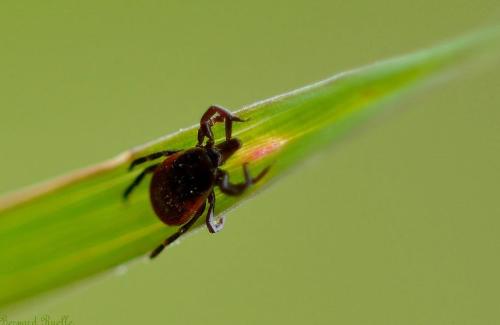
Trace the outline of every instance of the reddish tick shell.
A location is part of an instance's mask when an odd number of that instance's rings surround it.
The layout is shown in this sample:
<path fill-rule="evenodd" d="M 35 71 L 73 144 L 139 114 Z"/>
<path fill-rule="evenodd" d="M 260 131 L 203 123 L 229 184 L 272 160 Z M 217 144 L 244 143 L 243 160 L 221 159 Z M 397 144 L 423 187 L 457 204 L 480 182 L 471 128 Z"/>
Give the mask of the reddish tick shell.
<path fill-rule="evenodd" d="M 182 225 L 188 221 L 205 202 L 215 183 L 215 169 L 212 162 L 204 150 L 200 148 L 193 148 L 175 154 L 164 160 L 155 170 L 150 185 L 150 198 L 152 206 L 156 214 L 165 224 L 173 226 Z"/>

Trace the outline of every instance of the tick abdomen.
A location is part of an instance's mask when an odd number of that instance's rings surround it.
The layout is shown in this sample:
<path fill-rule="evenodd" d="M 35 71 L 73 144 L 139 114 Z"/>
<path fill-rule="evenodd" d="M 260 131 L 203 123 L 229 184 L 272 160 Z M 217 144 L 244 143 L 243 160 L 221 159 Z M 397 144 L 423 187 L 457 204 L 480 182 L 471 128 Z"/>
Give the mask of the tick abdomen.
<path fill-rule="evenodd" d="M 156 213 L 162 221 L 169 225 L 183 225 L 193 215 L 205 201 L 214 184 L 216 167 L 214 167 L 211 161 L 203 149 L 197 148 L 193 148 L 168 157 L 154 172 L 150 185 L 150 193 L 152 205 Z"/>

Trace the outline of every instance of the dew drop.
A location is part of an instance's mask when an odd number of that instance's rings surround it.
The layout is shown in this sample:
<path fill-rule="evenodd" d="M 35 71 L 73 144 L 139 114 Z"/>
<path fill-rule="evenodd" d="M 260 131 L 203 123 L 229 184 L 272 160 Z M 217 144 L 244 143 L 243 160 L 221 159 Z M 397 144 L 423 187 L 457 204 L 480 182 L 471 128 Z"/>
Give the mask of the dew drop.
<path fill-rule="evenodd" d="M 114 270 L 115 275 L 120 276 L 121 276 L 125 275 L 128 271 L 128 267 L 124 265 L 118 265 Z"/>

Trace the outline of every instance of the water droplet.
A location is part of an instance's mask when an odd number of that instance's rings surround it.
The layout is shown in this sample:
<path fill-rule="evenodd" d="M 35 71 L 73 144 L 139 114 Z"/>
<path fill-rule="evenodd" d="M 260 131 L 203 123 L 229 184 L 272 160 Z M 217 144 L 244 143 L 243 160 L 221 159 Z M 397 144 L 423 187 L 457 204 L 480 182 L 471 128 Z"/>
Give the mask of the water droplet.
<path fill-rule="evenodd" d="M 124 265 L 121 265 L 117 266 L 114 270 L 115 275 L 120 276 L 121 276 L 127 273 L 128 271 L 128 267 Z"/>

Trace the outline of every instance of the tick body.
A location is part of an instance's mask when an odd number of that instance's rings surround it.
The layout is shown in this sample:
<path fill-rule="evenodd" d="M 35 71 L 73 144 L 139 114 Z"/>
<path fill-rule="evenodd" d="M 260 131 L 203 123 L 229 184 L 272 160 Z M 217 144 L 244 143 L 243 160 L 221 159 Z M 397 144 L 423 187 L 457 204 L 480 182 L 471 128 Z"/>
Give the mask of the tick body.
<path fill-rule="evenodd" d="M 181 225 L 186 223 L 189 219 L 207 199 L 209 194 L 215 183 L 216 172 L 216 168 L 204 149 L 202 148 L 194 148 L 173 155 L 164 160 L 155 170 L 150 185 L 150 195 L 152 207 L 159 218 L 168 225 Z"/>
<path fill-rule="evenodd" d="M 253 178 L 249 174 L 246 163 L 242 165 L 245 178 L 243 183 L 234 184 L 230 182 L 228 174 L 219 167 L 241 147 L 241 142 L 236 138 L 231 137 L 233 121 L 240 122 L 244 121 L 220 106 L 211 106 L 202 117 L 200 121 L 196 146 L 185 150 L 163 151 L 151 154 L 134 160 L 129 169 L 148 161 L 166 157 L 162 162 L 151 165 L 142 171 L 124 192 L 124 198 L 127 199 L 132 191 L 143 179 L 147 174 L 153 173 L 150 184 L 150 200 L 154 211 L 161 221 L 170 226 L 180 226 L 177 232 L 170 236 L 151 253 L 149 257 L 154 258 L 167 246 L 189 230 L 189 229 L 207 209 L 205 220 L 209 232 L 214 233 L 220 231 L 224 224 L 224 217 L 216 219 L 214 215 L 215 201 L 214 187 L 218 186 L 225 195 L 240 195 L 250 186 L 260 180 L 268 172 L 269 166 Z M 225 121 L 225 141 L 215 145 L 211 128 L 215 123 Z"/>

